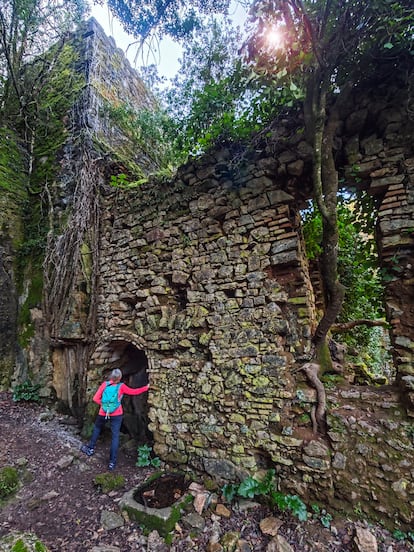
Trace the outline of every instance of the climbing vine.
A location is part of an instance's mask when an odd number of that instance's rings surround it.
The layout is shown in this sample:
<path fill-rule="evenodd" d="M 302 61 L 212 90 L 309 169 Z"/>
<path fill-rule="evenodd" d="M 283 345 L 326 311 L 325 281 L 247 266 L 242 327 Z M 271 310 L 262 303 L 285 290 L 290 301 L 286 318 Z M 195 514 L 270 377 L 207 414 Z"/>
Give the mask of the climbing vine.
<path fill-rule="evenodd" d="M 49 331 L 51 336 L 58 336 L 72 307 L 78 310 L 79 319 L 83 324 L 83 333 L 90 336 L 95 330 L 96 306 L 96 282 L 98 262 L 98 255 L 97 244 L 99 229 L 99 195 L 98 190 L 104 179 L 101 169 L 99 159 L 94 158 L 90 148 L 85 145 L 75 167 L 73 201 L 69 223 L 65 227 L 62 233 L 56 235 L 50 230 L 48 237 L 47 250 L 44 262 L 45 285 L 44 306 L 49 318 Z M 82 290 L 82 282 L 76 279 L 79 266 L 88 267 L 83 272 L 85 286 Z M 53 203 L 49 202 L 50 217 L 53 218 Z"/>

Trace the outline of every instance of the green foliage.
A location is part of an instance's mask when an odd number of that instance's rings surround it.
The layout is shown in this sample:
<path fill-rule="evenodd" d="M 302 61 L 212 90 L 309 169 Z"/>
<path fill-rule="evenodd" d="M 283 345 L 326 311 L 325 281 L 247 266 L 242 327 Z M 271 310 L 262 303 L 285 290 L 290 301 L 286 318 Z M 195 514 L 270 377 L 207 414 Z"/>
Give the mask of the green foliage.
<path fill-rule="evenodd" d="M 22 539 L 18 539 L 14 544 L 11 550 L 13 551 L 11 552 L 28 552 L 28 549 L 26 545 L 23 541 Z"/>
<path fill-rule="evenodd" d="M 36 402 L 40 402 L 41 399 L 39 395 L 39 391 L 42 385 L 38 384 L 33 384 L 30 380 L 26 380 L 26 381 L 20 384 L 16 385 L 13 391 L 13 401 L 17 402 L 21 401 Z"/>
<path fill-rule="evenodd" d="M 95 476 L 94 481 L 95 486 L 99 487 L 103 493 L 107 493 L 111 491 L 123 488 L 125 485 L 125 480 L 124 476 L 120 474 L 108 473 L 103 473 Z"/>
<path fill-rule="evenodd" d="M 185 44 L 181 66 L 169 89 L 163 93 L 162 98 L 173 123 L 172 143 L 178 159 L 185 160 L 188 156 L 201 154 L 216 144 L 222 142 L 228 143 L 245 141 L 272 120 L 284 108 L 293 106 L 296 101 L 301 98 L 301 91 L 293 85 L 274 88 L 272 80 L 253 72 L 250 68 L 240 60 L 238 52 L 242 43 L 242 38 L 238 30 L 234 29 L 230 21 L 224 19 L 221 24 L 211 18 Z"/>
<path fill-rule="evenodd" d="M 145 444 L 140 446 L 139 446 L 137 450 L 138 454 L 136 465 L 138 467 L 144 467 L 151 466 L 156 468 L 160 467 L 161 463 L 160 458 L 156 457 L 151 458 L 152 449 L 153 448 Z"/>
<path fill-rule="evenodd" d="M 401 541 L 405 541 L 414 543 L 414 531 L 411 531 L 405 532 L 398 529 L 393 532 L 393 536 L 396 540 Z"/>
<path fill-rule="evenodd" d="M 2 195 L 6 191 L 10 192 L 20 197 L 25 196 L 27 181 L 26 183 L 24 160 L 24 154 L 20 144 L 20 140 L 16 134 L 11 128 L 0 128 L 0 188 Z"/>
<path fill-rule="evenodd" d="M 323 382 L 325 389 L 328 389 L 332 390 L 337 388 L 339 383 L 343 381 L 343 377 L 339 375 L 335 374 L 325 374 L 321 377 L 321 381 Z"/>
<path fill-rule="evenodd" d="M 308 516 L 306 506 L 298 496 L 294 495 L 287 495 L 280 493 L 275 490 L 275 481 L 274 483 L 275 470 L 271 469 L 266 472 L 263 479 L 260 481 L 252 477 L 248 477 L 239 484 L 226 484 L 222 490 L 223 497 L 230 502 L 237 496 L 245 498 L 251 498 L 263 496 L 269 503 L 273 507 L 277 507 L 281 512 L 289 511 L 301 521 L 306 521 Z"/>
<path fill-rule="evenodd" d="M 330 529 L 332 520 L 332 515 L 327 512 L 323 507 L 322 509 L 316 504 L 312 504 L 311 508 L 313 512 L 313 517 L 317 519 L 321 522 L 322 526 L 328 529 Z"/>
<path fill-rule="evenodd" d="M 127 189 L 136 188 L 149 181 L 148 177 L 144 177 L 137 180 L 129 180 L 127 175 L 124 173 L 120 173 L 117 175 L 111 175 L 110 180 L 110 185 L 115 188 L 123 189 Z M 158 171 L 152 175 L 158 178 L 171 178 L 172 172 L 168 169 Z"/>
<path fill-rule="evenodd" d="M 119 188 L 127 188 L 131 186 L 131 184 L 128 180 L 127 174 L 121 173 L 117 175 L 111 175 L 110 180 L 110 184 L 112 187 Z"/>
<path fill-rule="evenodd" d="M 171 140 L 174 134 L 172 123 L 169 117 L 161 106 L 155 106 L 150 109 L 145 109 L 137 110 L 127 104 L 114 105 L 108 102 L 104 105 L 104 111 L 108 116 L 123 132 L 129 139 L 133 145 L 134 154 L 137 148 L 141 149 L 154 165 L 154 168 L 164 168 L 172 165 L 176 166 L 176 160 L 175 153 L 171 144 Z"/>
<path fill-rule="evenodd" d="M 255 2 L 250 12 L 250 37 L 246 48 L 248 56 L 259 72 L 274 76 L 275 83 L 287 78 L 293 78 L 308 90 L 315 85 L 328 84 L 330 94 L 337 95 L 345 84 L 372 76 L 377 72 L 379 66 L 395 59 L 397 52 L 401 55 L 409 55 L 412 50 L 412 29 L 414 17 L 410 1 L 375 0 L 370 2 L 361 2 L 357 0 L 346 0 L 340 3 L 329 3 L 324 0 L 305 0 L 299 3 L 293 0 L 275 3 L 264 0 Z M 268 31 L 277 28 L 280 36 L 280 44 L 274 45 L 268 38 Z M 318 73 L 319 84 L 314 82 L 314 74 Z"/>
<path fill-rule="evenodd" d="M 7 546 L 7 550 L 11 552 L 48 552 L 48 548 L 32 533 L 13 533 L 2 538 L 0 546 L 3 545 L 1 549 L 6 550 L 3 546 Z"/>
<path fill-rule="evenodd" d="M 1 9 L 0 42 L 3 46 L 0 50 L 0 118 L 16 122 L 15 115 L 27 117 L 36 99 L 40 82 L 48 77 L 48 69 L 43 64 L 47 59 L 41 54 L 73 28 L 74 24 L 81 20 L 86 11 L 86 3 L 82 0 L 67 0 L 63 3 L 46 3 L 40 0 L 3 0 Z M 28 89 L 24 77 L 25 71 L 32 63 L 42 67 L 40 74 L 42 79 L 35 81 Z M 28 124 L 26 129 L 33 128 L 32 121 Z"/>
<path fill-rule="evenodd" d="M 10 466 L 4 466 L 0 471 L 0 499 L 5 499 L 16 491 L 18 487 L 19 483 L 18 474 L 16 469 Z"/>
<path fill-rule="evenodd" d="M 123 24 L 125 31 L 142 40 L 146 39 L 151 33 L 158 37 L 169 35 L 179 39 L 187 39 L 190 34 L 201 26 L 202 16 L 213 13 L 226 13 L 230 0 L 194 0 L 190 2 L 183 0 L 162 0 L 154 1 L 148 0 L 137 2 L 129 0 L 108 0 L 108 6 L 113 13 Z"/>
<path fill-rule="evenodd" d="M 381 275 L 378 269 L 378 258 L 373 233 L 375 208 L 369 198 L 365 194 L 358 196 L 341 196 L 338 205 L 338 227 L 339 237 L 338 270 L 341 282 L 346 286 L 346 294 L 339 321 L 344 322 L 360 319 L 379 319 L 385 317 L 383 302 L 383 286 L 381 280 Z M 383 328 L 375 327 L 358 326 L 351 331 L 341 335 L 348 346 L 358 351 L 358 356 L 363 357 L 373 373 L 381 373 L 382 367 L 388 363 L 388 344 Z M 308 258 L 312 260 L 318 259 L 321 253 L 322 233 L 321 215 L 312 207 L 303 214 L 303 231 Z"/>
<path fill-rule="evenodd" d="M 372 213 L 376 211 L 371 203 L 360 204 L 355 197 L 341 196 L 338 205 L 338 221 L 339 243 L 338 268 L 342 283 L 347 287 L 347 296 L 342 315 L 344 320 L 367 317 L 371 314 L 377 316 L 383 312 L 382 301 L 383 290 L 378 272 L 378 258 L 373 234 Z M 321 215 L 312 207 L 303 214 L 303 230 L 308 258 L 313 259 L 318 259 L 321 253 L 322 233 Z M 365 303 L 361 305 L 361 297 L 368 299 Z M 366 225 L 371 219 L 371 225 Z"/>

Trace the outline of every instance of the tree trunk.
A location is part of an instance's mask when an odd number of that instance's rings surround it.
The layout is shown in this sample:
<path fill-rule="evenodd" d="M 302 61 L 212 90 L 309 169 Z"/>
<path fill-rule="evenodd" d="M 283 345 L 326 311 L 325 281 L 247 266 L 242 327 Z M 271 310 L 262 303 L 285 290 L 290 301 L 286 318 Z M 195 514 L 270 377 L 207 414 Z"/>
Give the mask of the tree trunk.
<path fill-rule="evenodd" d="M 314 157 L 313 170 L 314 197 L 322 218 L 322 239 L 321 274 L 324 296 L 324 314 L 317 327 L 313 339 L 315 347 L 315 360 L 320 364 L 322 373 L 328 369 L 333 368 L 326 338 L 330 328 L 335 321 L 341 309 L 345 294 L 345 288 L 339 281 L 337 266 L 338 260 L 338 235 L 337 214 L 338 174 L 335 166 L 334 153 L 334 140 L 339 121 L 337 110 L 334 105 L 327 117 L 326 108 L 326 92 L 329 84 L 320 71 L 315 70 L 305 106 L 305 120 L 308 124 L 308 132 L 313 134 Z"/>
<path fill-rule="evenodd" d="M 304 109 L 307 136 L 313 140 L 313 181 L 314 199 L 321 214 L 322 220 L 322 241 L 321 270 L 324 298 L 324 314 L 317 327 L 313 339 L 315 348 L 314 357 L 314 362 L 306 363 L 303 368 L 309 382 L 315 389 L 317 393 L 317 407 L 312 413 L 313 431 L 325 434 L 327 430 L 326 419 L 326 396 L 323 384 L 320 380 L 320 375 L 333 368 L 332 361 L 327 340 L 328 331 L 335 320 L 342 307 L 345 287 L 339 283 L 337 270 L 338 252 L 337 203 L 338 183 L 338 176 L 335 165 L 333 149 L 335 133 L 339 122 L 336 110 L 332 110 L 327 119 L 326 108 L 326 94 L 329 87 L 329 79 L 325 78 L 322 71 L 315 68 L 310 77 Z"/>

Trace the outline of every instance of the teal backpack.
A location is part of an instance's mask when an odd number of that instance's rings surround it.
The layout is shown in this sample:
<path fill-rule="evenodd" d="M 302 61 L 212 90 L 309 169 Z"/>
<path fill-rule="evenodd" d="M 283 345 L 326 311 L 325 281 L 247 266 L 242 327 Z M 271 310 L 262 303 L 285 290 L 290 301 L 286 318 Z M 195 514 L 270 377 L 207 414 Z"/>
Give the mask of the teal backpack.
<path fill-rule="evenodd" d="M 113 384 L 112 385 L 110 381 L 106 381 L 106 386 L 103 392 L 101 405 L 106 415 L 106 419 L 112 413 L 120 406 L 121 402 L 119 399 L 119 389 L 122 383 Z"/>

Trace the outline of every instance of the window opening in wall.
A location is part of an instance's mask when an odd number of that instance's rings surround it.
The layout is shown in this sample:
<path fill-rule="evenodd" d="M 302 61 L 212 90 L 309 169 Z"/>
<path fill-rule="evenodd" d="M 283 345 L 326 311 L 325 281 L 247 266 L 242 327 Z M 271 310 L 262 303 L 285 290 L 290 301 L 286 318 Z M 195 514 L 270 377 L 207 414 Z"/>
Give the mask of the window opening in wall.
<path fill-rule="evenodd" d="M 390 341 L 385 315 L 383 276 L 380 271 L 374 231 L 377 213 L 371 198 L 364 192 L 355 193 L 346 192 L 341 195 L 338 204 L 338 227 L 339 235 L 338 270 L 340 281 L 346 288 L 345 300 L 337 322 L 331 329 L 333 339 L 330 347 L 333 360 L 344 367 L 342 376 L 352 384 L 361 385 L 392 383 L 395 378 L 395 372 L 390 353 Z M 301 212 L 305 245 L 317 305 L 323 305 L 322 289 L 318 287 L 322 247 L 322 222 L 320 214 L 310 201 L 308 208 Z M 334 384 L 334 378 L 340 375 L 328 375 L 325 384 Z"/>
<path fill-rule="evenodd" d="M 187 306 L 188 301 L 187 298 L 187 288 L 185 287 L 181 287 L 177 286 L 175 290 L 174 297 L 174 298 L 178 305 L 181 310 L 184 310 Z"/>
<path fill-rule="evenodd" d="M 148 360 L 144 351 L 139 349 L 133 344 L 123 341 L 115 341 L 110 344 L 110 347 L 113 351 L 112 360 L 105 373 L 105 377 L 109 376 L 111 370 L 115 367 L 120 368 L 123 374 L 122 381 L 130 387 L 136 388 L 144 386 L 148 383 Z M 148 430 L 148 414 L 147 393 L 136 396 L 124 396 L 122 403 L 124 412 L 123 423 L 121 432 L 128 435 L 139 444 L 148 443 L 152 443 L 153 439 L 152 433 Z"/>
<path fill-rule="evenodd" d="M 236 296 L 236 290 L 234 289 L 225 289 L 224 292 L 227 298 L 235 298 Z"/>

